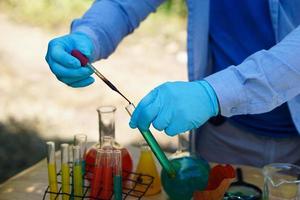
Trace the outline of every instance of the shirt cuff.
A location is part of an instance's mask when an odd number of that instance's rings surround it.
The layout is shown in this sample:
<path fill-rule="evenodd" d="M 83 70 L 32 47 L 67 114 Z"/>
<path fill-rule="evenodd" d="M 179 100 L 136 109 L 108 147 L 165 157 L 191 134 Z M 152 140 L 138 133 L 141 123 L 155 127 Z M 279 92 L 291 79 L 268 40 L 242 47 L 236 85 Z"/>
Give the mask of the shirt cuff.
<path fill-rule="evenodd" d="M 101 49 L 102 45 L 99 43 L 97 35 L 95 33 L 90 27 L 86 26 L 75 26 L 77 27 L 72 27 L 71 33 L 78 32 L 83 33 L 87 35 L 87 36 L 91 38 L 93 43 L 94 49 L 92 56 L 92 60 L 93 62 L 100 59 L 101 57 Z"/>
<path fill-rule="evenodd" d="M 205 80 L 209 83 L 214 90 L 217 96 L 219 102 L 220 110 L 221 115 L 228 117 L 235 115 L 246 114 L 247 114 L 247 96 L 240 81 L 237 76 L 235 70 L 235 66 L 231 66 L 231 67 L 216 73 L 209 76 L 204 79 Z"/>

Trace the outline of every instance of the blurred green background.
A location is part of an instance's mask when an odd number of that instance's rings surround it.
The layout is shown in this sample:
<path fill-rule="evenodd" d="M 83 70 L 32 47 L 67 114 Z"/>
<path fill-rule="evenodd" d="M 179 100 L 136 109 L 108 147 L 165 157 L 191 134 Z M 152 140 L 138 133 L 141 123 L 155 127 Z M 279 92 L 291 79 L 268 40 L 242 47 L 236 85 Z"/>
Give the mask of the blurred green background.
<path fill-rule="evenodd" d="M 92 141 L 97 141 L 97 117 L 94 112 L 96 107 L 105 104 L 122 105 L 122 99 L 112 94 L 106 87 L 98 83 L 94 86 L 80 90 L 71 89 L 57 81 L 50 71 L 44 59 L 48 42 L 51 38 L 68 33 L 71 20 L 80 17 L 90 6 L 94 0 L 0 0 L 0 72 L 1 76 L 0 83 L 0 183 L 24 169 L 32 165 L 45 157 L 45 140 L 55 140 L 58 147 L 61 142 L 70 141 L 75 133 L 85 132 Z M 120 83 L 122 89 L 137 102 L 153 87 L 165 81 L 185 79 L 186 74 L 185 47 L 186 8 L 184 0 L 167 0 L 158 10 L 156 14 L 149 17 L 134 34 L 126 39 L 118 50 L 108 62 L 104 62 L 102 70 L 109 77 L 114 77 L 116 83 Z M 120 112 L 116 122 L 117 126 L 117 136 L 120 143 L 127 144 L 137 143 L 139 134 L 130 137 L 130 141 L 121 133 L 133 131 L 128 128 L 128 117 L 125 112 L 121 112 L 123 108 L 119 108 Z M 165 149 L 170 149 L 176 139 L 169 138 L 161 134 L 157 134 L 159 140 Z M 136 79 L 128 79 L 132 74 Z M 122 68 L 113 68 L 122 64 Z M 148 78 L 143 75 L 148 74 Z M 122 85 L 126 83 L 126 88 Z"/>
<path fill-rule="evenodd" d="M 94 0 L 28 0 L 2 0 L 0 3 L 0 9 L 6 12 L 15 20 L 19 22 L 25 22 L 34 25 L 46 27 L 51 29 L 58 28 L 67 24 L 74 18 L 79 16 L 85 12 L 90 6 Z M 160 17 L 168 17 L 172 16 L 181 17 L 185 17 L 186 13 L 185 0 L 167 0 L 159 9 Z"/>

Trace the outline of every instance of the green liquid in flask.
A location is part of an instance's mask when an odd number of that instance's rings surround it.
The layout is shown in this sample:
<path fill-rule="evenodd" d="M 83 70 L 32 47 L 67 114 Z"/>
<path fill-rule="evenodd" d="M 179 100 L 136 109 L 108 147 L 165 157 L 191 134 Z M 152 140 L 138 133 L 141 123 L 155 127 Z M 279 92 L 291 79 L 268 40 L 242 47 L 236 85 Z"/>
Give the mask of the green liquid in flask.
<path fill-rule="evenodd" d="M 171 163 L 174 167 L 176 171 L 176 178 L 169 177 L 167 172 L 163 169 L 161 173 L 161 180 L 165 191 L 168 195 L 171 200 L 189 200 L 192 198 L 194 191 L 198 190 L 199 191 L 204 190 L 207 185 L 209 173 L 210 169 L 205 160 L 201 160 L 193 157 L 182 157 L 171 160 Z"/>

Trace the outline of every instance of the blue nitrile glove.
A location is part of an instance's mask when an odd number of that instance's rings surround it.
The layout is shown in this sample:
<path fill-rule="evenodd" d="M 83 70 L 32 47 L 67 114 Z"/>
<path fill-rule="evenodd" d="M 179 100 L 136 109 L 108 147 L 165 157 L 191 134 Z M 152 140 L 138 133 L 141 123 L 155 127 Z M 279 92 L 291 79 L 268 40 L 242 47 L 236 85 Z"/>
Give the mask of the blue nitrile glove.
<path fill-rule="evenodd" d="M 168 82 L 161 85 L 154 89 L 147 95 L 143 98 L 136 108 L 129 123 L 131 128 L 138 128 L 142 130 L 147 130 L 152 122 L 153 127 L 160 131 L 164 131 L 171 136 L 199 127 L 211 117 L 217 115 L 219 111 L 218 102 L 216 95 L 212 87 L 205 81 L 197 81 L 195 82 Z"/>
<path fill-rule="evenodd" d="M 46 58 L 51 70 L 55 75 L 57 79 L 72 87 L 82 87 L 90 85 L 94 82 L 94 78 L 92 77 L 93 71 L 88 67 L 81 67 L 80 61 L 71 55 L 70 52 L 74 49 L 76 49 L 83 53 L 89 60 L 92 60 L 93 44 L 91 39 L 86 35 L 82 33 L 72 33 L 52 40 L 49 42 L 48 47 Z"/>

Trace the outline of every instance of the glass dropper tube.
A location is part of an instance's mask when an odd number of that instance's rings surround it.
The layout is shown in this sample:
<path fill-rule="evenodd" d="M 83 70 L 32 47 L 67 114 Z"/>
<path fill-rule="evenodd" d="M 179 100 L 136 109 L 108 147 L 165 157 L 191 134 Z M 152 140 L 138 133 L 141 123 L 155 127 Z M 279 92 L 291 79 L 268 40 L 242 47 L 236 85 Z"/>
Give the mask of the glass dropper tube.
<path fill-rule="evenodd" d="M 139 130 L 144 138 L 145 140 L 148 144 L 164 170 L 166 171 L 169 177 L 174 178 L 176 177 L 176 171 L 175 169 L 170 162 L 165 154 L 162 150 L 158 143 L 149 129 L 146 131 L 140 130 L 139 128 Z M 131 116 L 135 108 L 136 107 L 132 104 L 128 104 L 130 105 L 126 106 L 126 109 L 130 116 Z"/>

